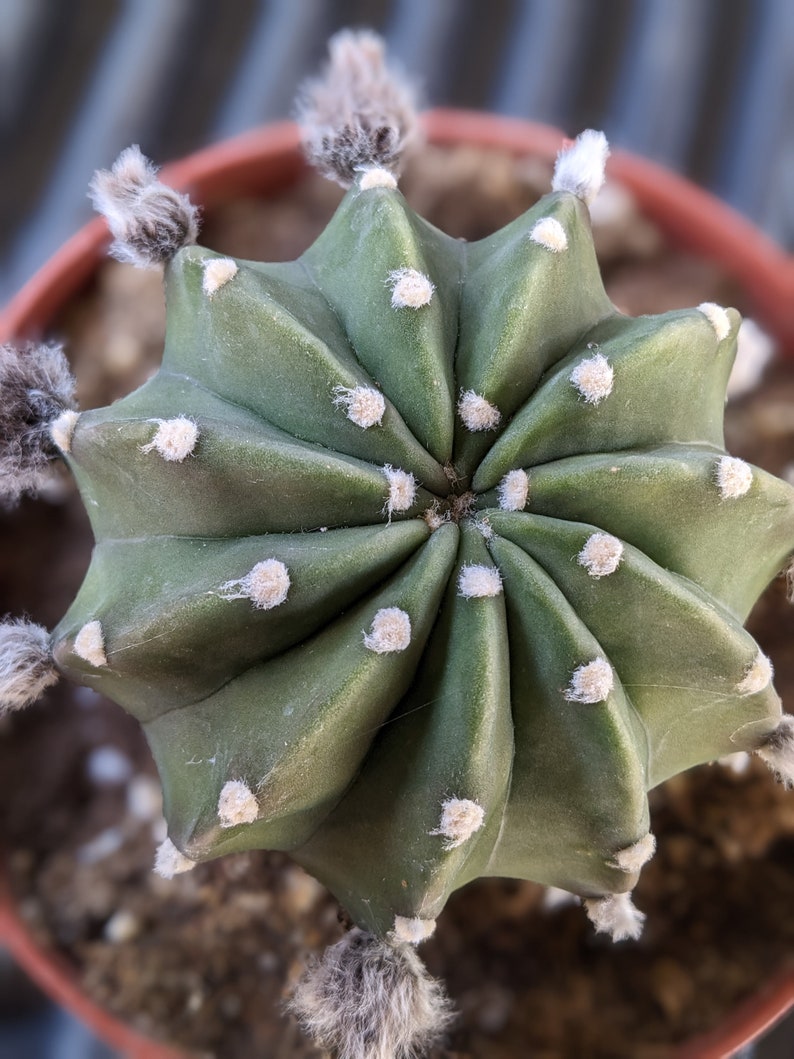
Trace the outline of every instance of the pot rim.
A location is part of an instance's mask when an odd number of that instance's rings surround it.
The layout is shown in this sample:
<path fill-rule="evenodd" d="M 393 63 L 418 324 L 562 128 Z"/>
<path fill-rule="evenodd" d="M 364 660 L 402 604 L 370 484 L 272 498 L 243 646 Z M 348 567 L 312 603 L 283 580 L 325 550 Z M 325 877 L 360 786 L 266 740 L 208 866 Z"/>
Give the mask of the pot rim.
<path fill-rule="evenodd" d="M 717 262 L 744 288 L 761 324 L 777 338 L 783 351 L 794 357 L 794 260 L 736 211 L 683 178 L 647 160 L 616 149 L 609 159 L 607 173 L 633 192 L 641 208 L 677 244 Z M 272 193 L 293 182 L 307 167 L 302 157 L 298 129 L 291 121 L 265 126 L 198 151 L 162 168 L 162 179 L 207 207 L 230 195 L 247 192 Z M 77 985 L 74 972 L 67 960 L 36 942 L 16 908 L 4 865 L 0 861 L 0 940 L 43 990 L 83 1020 L 99 1037 L 132 1059 L 185 1059 L 185 1054 L 142 1035 L 88 998 Z M 57 251 L 0 312 L 0 342 L 39 338 L 50 319 L 80 290 L 105 257 L 110 238 L 103 219 L 97 218 L 85 225 Z M 423 115 L 424 133 L 431 144 L 450 146 L 462 143 L 553 160 L 564 143 L 564 133 L 545 125 L 471 111 L 436 108 Z M 794 1006 L 794 967 L 774 974 L 755 995 L 744 1001 L 719 1027 L 680 1046 L 676 1059 L 724 1059 L 759 1036 Z"/>

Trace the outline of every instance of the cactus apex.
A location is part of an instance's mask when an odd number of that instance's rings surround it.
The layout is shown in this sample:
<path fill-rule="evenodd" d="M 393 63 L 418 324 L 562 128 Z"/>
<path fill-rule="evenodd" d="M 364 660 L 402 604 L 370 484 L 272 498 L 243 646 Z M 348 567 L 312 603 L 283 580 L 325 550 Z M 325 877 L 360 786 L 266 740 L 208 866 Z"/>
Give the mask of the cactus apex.
<path fill-rule="evenodd" d="M 298 984 L 288 1006 L 306 1032 L 319 1046 L 329 1050 L 342 1059 L 408 1059 L 432 1045 L 444 1032 L 452 1018 L 451 1007 L 441 985 L 429 976 L 421 960 L 410 945 L 393 945 L 355 927 L 310 966 Z"/>
<path fill-rule="evenodd" d="M 641 935 L 645 916 L 632 902 L 630 893 L 619 893 L 597 898 L 588 898 L 583 901 L 588 916 L 595 928 L 596 932 L 610 934 L 614 942 L 628 939 L 637 940 Z"/>
<path fill-rule="evenodd" d="M 300 91 L 296 109 L 305 153 L 308 159 L 321 173 L 345 187 L 350 187 L 359 171 L 375 169 L 398 173 L 405 148 L 416 137 L 418 128 L 414 87 L 385 61 L 383 40 L 371 31 L 346 31 L 338 32 L 329 42 L 329 61 L 322 77 L 305 82 Z"/>
<path fill-rule="evenodd" d="M 767 738 L 764 744 L 757 749 L 756 753 L 768 766 L 775 774 L 777 780 L 785 787 L 789 788 L 794 787 L 794 715 L 784 714 L 777 726 Z"/>
<path fill-rule="evenodd" d="M 23 708 L 35 702 L 46 688 L 57 682 L 58 674 L 53 661 L 49 633 L 46 629 L 25 619 L 0 622 L 0 715 Z"/>
<path fill-rule="evenodd" d="M 604 132 L 589 129 L 582 132 L 571 145 L 562 148 L 557 157 L 552 182 L 552 190 L 557 191 L 569 191 L 589 205 L 602 187 L 605 177 L 605 166 L 610 150 Z"/>
<path fill-rule="evenodd" d="M 122 152 L 110 170 L 97 170 L 90 184 L 89 195 L 96 210 L 105 217 L 114 239 L 109 252 L 118 260 L 142 268 L 160 265 L 169 260 L 183 247 L 195 243 L 198 233 L 198 211 L 188 198 L 157 180 L 157 169 L 142 153 L 139 146 L 133 145 Z"/>
<path fill-rule="evenodd" d="M 170 879 L 177 875 L 191 870 L 196 867 L 196 862 L 183 855 L 168 837 L 157 847 L 153 868 L 154 872 L 163 878 Z"/>

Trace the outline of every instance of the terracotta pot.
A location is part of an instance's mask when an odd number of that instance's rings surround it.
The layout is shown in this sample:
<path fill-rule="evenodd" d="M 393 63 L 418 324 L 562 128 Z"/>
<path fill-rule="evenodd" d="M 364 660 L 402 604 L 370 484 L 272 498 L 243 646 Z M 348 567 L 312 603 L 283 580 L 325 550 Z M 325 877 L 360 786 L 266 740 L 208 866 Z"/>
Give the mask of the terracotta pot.
<path fill-rule="evenodd" d="M 633 192 L 640 207 L 673 243 L 714 261 L 743 288 L 756 319 L 776 338 L 787 355 L 794 355 L 794 261 L 741 216 L 692 184 L 648 161 L 615 150 L 607 172 Z M 162 179 L 206 206 L 241 193 L 271 194 L 293 182 L 304 169 L 295 126 L 282 122 L 203 150 L 163 169 Z M 86 1022 L 102 1039 L 132 1059 L 180 1059 L 184 1054 L 140 1036 L 82 994 L 69 963 L 38 946 L 17 913 L 0 863 L 0 937 L 19 962 L 50 995 Z M 52 319 L 83 286 L 104 259 L 109 238 L 103 222 L 95 219 L 68 241 L 0 314 L 0 342 L 42 336 Z M 436 110 L 425 115 L 424 124 L 430 142 L 439 145 L 470 144 L 553 160 L 563 141 L 560 131 L 516 120 L 460 111 Z M 794 1004 L 794 970 L 767 982 L 718 1029 L 679 1048 L 677 1059 L 717 1059 L 731 1055 L 765 1031 Z"/>

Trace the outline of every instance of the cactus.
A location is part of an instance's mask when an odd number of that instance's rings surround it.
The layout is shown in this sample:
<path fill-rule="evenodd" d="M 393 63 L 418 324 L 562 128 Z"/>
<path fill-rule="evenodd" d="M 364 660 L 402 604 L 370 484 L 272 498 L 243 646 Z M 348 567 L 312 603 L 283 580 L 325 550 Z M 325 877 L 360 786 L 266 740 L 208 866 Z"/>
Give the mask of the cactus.
<path fill-rule="evenodd" d="M 416 1042 L 391 1028 L 376 1052 L 336 1024 L 350 1001 L 350 977 L 408 981 L 419 1036 L 445 1022 L 447 1009 L 408 947 L 428 937 L 451 892 L 480 875 L 525 878 L 581 895 L 595 927 L 618 939 L 638 936 L 643 921 L 629 894 L 653 848 L 646 792 L 674 773 L 738 750 L 757 751 L 787 784 L 794 782 L 794 731 L 772 686 L 772 665 L 741 626 L 751 606 L 794 549 L 794 493 L 788 485 L 725 453 L 722 429 L 725 388 L 735 352 L 739 315 L 715 305 L 631 320 L 612 307 L 602 286 L 589 228 L 588 203 L 601 185 L 607 150 L 603 135 L 588 131 L 559 155 L 551 193 L 502 231 L 469 246 L 434 229 L 405 204 L 392 169 L 401 135 L 386 135 L 371 112 L 355 136 L 319 137 L 321 162 L 351 186 L 324 234 L 294 263 L 236 261 L 195 245 L 196 213 L 186 200 L 158 183 L 153 168 L 132 148 L 93 188 L 117 238 L 117 255 L 136 264 L 164 261 L 168 322 L 162 368 L 148 383 L 108 408 L 78 413 L 64 401 L 40 401 L 38 469 L 54 441 L 78 481 L 96 539 L 91 565 L 76 600 L 43 648 L 42 629 L 6 624 L 0 646 L 0 681 L 12 709 L 35 697 L 60 672 L 111 697 L 141 720 L 162 778 L 169 837 L 158 852 L 157 869 L 167 877 L 225 853 L 254 848 L 284 849 L 332 890 L 358 926 L 304 982 L 294 1006 L 318 1037 L 346 1056 L 409 1054 Z M 30 349 L 13 357 L 15 380 L 39 359 Z"/>

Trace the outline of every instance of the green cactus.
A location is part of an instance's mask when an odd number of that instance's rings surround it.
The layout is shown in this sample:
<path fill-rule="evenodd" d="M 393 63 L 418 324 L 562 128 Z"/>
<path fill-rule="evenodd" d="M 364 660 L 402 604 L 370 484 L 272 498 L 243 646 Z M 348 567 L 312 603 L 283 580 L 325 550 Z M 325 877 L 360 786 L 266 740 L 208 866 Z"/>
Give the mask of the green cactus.
<path fill-rule="evenodd" d="M 236 261 L 191 244 L 191 214 L 175 225 L 181 250 L 164 252 L 168 325 L 162 368 L 147 384 L 107 409 L 62 413 L 52 432 L 81 489 L 96 539 L 91 566 L 76 600 L 51 637 L 57 669 L 115 699 L 142 722 L 162 778 L 169 835 L 158 862 L 167 876 L 228 852 L 257 848 L 286 850 L 333 891 L 361 929 L 396 946 L 426 938 L 451 892 L 480 875 L 531 879 L 580 894 L 596 926 L 618 938 L 638 935 L 642 918 L 627 897 L 653 848 L 646 792 L 671 775 L 735 750 L 759 751 L 790 782 L 793 735 L 771 683 L 771 665 L 742 626 L 751 605 L 794 548 L 794 493 L 788 485 L 725 454 L 722 427 L 725 388 L 735 350 L 739 315 L 714 305 L 631 320 L 615 310 L 604 292 L 591 240 L 587 202 L 597 188 L 606 152 L 604 138 L 588 132 L 559 157 L 552 193 L 503 230 L 471 246 L 440 233 L 409 209 L 389 171 L 376 165 L 361 169 L 327 230 L 297 262 L 275 264 Z M 155 186 L 140 156 L 128 151 L 117 167 L 136 188 Z"/>

